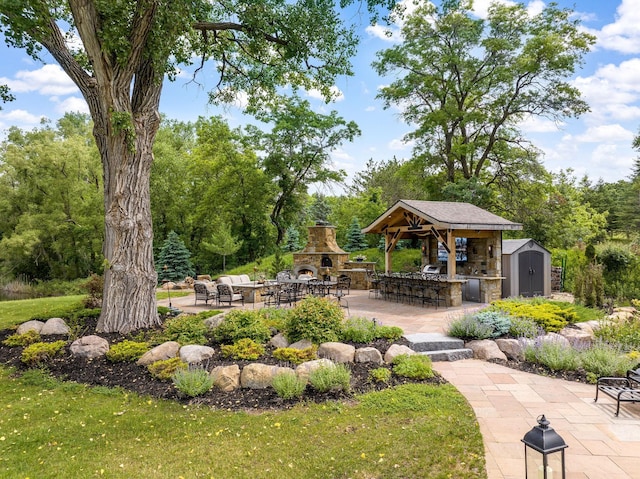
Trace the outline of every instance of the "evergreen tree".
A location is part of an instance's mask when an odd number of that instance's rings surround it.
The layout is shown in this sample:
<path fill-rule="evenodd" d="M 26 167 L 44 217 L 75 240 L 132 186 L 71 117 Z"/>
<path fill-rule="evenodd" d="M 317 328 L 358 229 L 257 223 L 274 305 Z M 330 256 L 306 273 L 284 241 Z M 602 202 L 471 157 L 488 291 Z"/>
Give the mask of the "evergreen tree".
<path fill-rule="evenodd" d="M 190 259 L 191 254 L 186 247 L 184 243 L 174 231 L 170 231 L 161 248 L 156 265 L 160 280 L 181 281 L 186 277 L 195 275 Z"/>
<path fill-rule="evenodd" d="M 344 248 L 347 251 L 356 251 L 364 249 L 368 246 L 364 235 L 361 230 L 361 226 L 357 217 L 353 217 L 347 233 L 347 242 Z"/>
<path fill-rule="evenodd" d="M 313 202 L 311 205 L 309 213 L 310 215 L 310 219 L 315 222 L 319 221 L 324 222 L 328 222 L 329 215 L 331 214 L 331 208 L 327 201 L 325 195 L 318 193 L 313 193 Z"/>
<path fill-rule="evenodd" d="M 300 242 L 300 235 L 298 230 L 293 226 L 289 226 L 287 229 L 285 239 L 285 243 L 282 247 L 283 251 L 290 252 L 295 252 L 301 249 Z"/>

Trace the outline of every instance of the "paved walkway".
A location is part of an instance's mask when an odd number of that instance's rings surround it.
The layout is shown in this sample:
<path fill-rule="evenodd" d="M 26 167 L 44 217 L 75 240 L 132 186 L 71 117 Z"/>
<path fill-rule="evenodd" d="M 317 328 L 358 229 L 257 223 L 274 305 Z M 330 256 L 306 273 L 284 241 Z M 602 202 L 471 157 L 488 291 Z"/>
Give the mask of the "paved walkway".
<path fill-rule="evenodd" d="M 566 450 L 567 479 L 640 479 L 640 404 L 622 404 L 619 417 L 615 417 L 615 402 L 606 395 L 594 404 L 595 386 L 555 379 L 527 373 L 479 360 L 464 360 L 453 362 L 436 362 L 433 367 L 464 395 L 472 407 L 478 420 L 485 447 L 488 479 L 522 479 L 524 475 L 524 446 L 520 440 L 536 424 L 536 418 L 543 413 L 569 446 Z M 352 291 L 347 298 L 350 315 L 376 318 L 383 324 L 400 326 L 408 334 L 423 332 L 445 332 L 449 319 L 482 306 L 473 303 L 454 309 L 423 308 L 368 298 L 367 291 Z M 173 300 L 173 305 L 185 310 L 202 311 L 203 307 L 193 308 L 193 296 Z"/>

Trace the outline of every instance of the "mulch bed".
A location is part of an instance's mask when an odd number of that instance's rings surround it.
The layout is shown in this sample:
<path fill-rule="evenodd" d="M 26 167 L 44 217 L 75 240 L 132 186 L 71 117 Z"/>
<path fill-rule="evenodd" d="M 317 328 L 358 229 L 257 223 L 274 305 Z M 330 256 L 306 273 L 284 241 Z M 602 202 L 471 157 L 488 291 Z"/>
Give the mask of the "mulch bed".
<path fill-rule="evenodd" d="M 64 354 L 46 363 L 46 368 L 55 378 L 96 386 L 119 387 L 142 395 L 160 399 L 174 400 L 186 404 L 199 404 L 218 409 L 233 410 L 261 410 L 286 409 L 300 402 L 300 400 L 285 400 L 279 397 L 272 388 L 262 389 L 254 389 L 240 388 L 232 392 L 224 392 L 214 388 L 206 394 L 193 398 L 183 396 L 170 381 L 166 382 L 154 378 L 145 367 L 129 362 L 111 362 L 104 357 L 91 360 L 71 356 L 68 344 Z M 410 380 L 393 376 L 388 384 L 372 383 L 369 379 L 369 370 L 380 366 L 364 363 L 353 363 L 349 365 L 351 372 L 351 389 L 350 393 L 340 392 L 319 393 L 308 385 L 302 400 L 317 402 L 332 400 L 350 400 L 354 394 L 383 389 L 411 382 L 418 382 L 436 384 L 443 384 L 447 381 L 437 374 L 434 378 L 422 381 Z M 0 332 L 0 363 L 14 367 L 18 375 L 28 367 L 19 359 L 24 348 L 4 346 L 1 342 L 15 331 L 5 330 Z M 250 362 L 230 360 L 221 356 L 219 345 L 212 345 L 217 353 L 205 365 L 209 370 L 220 365 L 238 364 L 241 368 Z M 378 348 L 383 355 L 393 343 L 383 340 L 370 344 L 353 344 L 357 347 L 370 346 Z M 267 353 L 256 362 L 291 367 L 291 364 L 279 361 L 271 357 L 267 348 Z M 112 344 L 127 338 L 120 335 L 98 333 Z M 85 327 L 81 335 L 95 334 L 95 324 Z M 45 341 L 67 340 L 67 337 L 47 336 Z M 395 343 L 406 344 L 402 339 Z"/>

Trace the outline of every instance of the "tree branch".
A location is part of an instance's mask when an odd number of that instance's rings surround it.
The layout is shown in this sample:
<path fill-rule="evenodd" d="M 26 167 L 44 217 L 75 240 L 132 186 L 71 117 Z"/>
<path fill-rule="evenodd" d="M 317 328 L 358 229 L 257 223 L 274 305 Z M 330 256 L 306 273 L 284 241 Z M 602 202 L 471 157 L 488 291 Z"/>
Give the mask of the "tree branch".
<path fill-rule="evenodd" d="M 223 30 L 239 31 L 250 34 L 253 33 L 251 28 L 239 23 L 231 22 L 197 22 L 192 25 L 194 29 L 202 31 L 203 33 L 207 31 L 225 31 Z M 285 46 L 289 44 L 289 42 L 271 34 L 262 32 L 262 37 L 266 40 L 270 42 Z"/>

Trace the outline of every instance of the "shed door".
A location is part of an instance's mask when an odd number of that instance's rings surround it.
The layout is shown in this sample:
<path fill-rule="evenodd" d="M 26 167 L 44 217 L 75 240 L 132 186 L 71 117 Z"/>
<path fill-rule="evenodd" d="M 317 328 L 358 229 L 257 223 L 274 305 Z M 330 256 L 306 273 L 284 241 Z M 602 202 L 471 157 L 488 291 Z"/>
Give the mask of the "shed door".
<path fill-rule="evenodd" d="M 519 295 L 526 297 L 541 296 L 544 294 L 544 256 L 542 252 L 536 251 L 525 251 L 518 254 L 519 278 Z"/>

